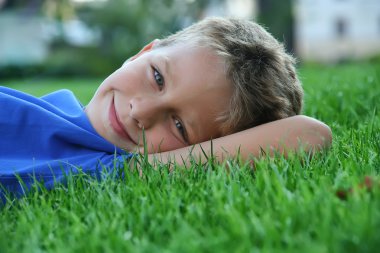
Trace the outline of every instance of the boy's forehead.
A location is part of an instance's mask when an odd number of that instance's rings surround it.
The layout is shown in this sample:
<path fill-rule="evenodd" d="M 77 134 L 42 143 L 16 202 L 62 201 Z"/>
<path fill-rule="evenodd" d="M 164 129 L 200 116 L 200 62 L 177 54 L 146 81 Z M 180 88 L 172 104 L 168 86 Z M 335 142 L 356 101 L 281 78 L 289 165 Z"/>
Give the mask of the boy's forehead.
<path fill-rule="evenodd" d="M 179 43 L 181 44 L 176 44 L 160 47 L 152 51 L 155 57 L 159 57 L 164 60 L 167 67 L 175 69 L 181 65 L 187 64 L 191 64 L 194 70 L 198 70 L 205 75 L 206 73 L 210 74 L 215 75 L 219 78 L 228 79 L 226 75 L 226 65 L 225 60 L 209 47 L 199 45 L 195 45 L 191 43 Z"/>
<path fill-rule="evenodd" d="M 210 48 L 206 46 L 198 45 L 197 45 L 193 43 L 189 43 L 183 42 L 185 43 L 179 43 L 167 45 L 160 47 L 157 48 L 157 53 L 162 53 L 167 54 L 172 57 L 175 57 L 179 59 L 189 58 L 190 54 L 192 56 L 191 59 L 195 59 L 200 58 L 200 59 L 209 58 L 213 58 L 218 61 L 222 62 L 222 59 Z"/>

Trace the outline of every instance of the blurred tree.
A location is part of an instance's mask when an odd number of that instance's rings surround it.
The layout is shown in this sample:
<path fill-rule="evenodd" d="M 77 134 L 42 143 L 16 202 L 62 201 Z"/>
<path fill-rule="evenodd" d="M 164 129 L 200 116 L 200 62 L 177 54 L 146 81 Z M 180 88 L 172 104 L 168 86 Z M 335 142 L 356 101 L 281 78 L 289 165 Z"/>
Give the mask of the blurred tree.
<path fill-rule="evenodd" d="M 258 0 L 259 14 L 258 18 L 258 22 L 262 24 L 279 40 L 285 43 L 285 45 L 288 51 L 293 52 L 294 45 L 293 32 L 293 17 L 292 8 L 293 0 L 280 0 L 282 1 L 274 0 Z"/>
<path fill-rule="evenodd" d="M 108 72 L 118 67 L 129 57 L 140 50 L 146 44 L 155 38 L 159 38 L 169 34 L 181 28 L 186 20 L 196 20 L 201 14 L 208 1 L 197 0 L 191 1 L 167 0 L 158 1 L 144 0 L 108 0 L 102 4 L 84 5 L 76 11 L 82 20 L 93 29 L 99 33 L 99 46 L 94 50 L 94 54 L 98 55 L 103 67 L 103 71 Z"/>
<path fill-rule="evenodd" d="M 62 21 L 71 19 L 75 17 L 75 10 L 73 4 L 71 0 L 43 0 L 42 10 L 47 17 L 54 19 L 58 21 Z"/>
<path fill-rule="evenodd" d="M 37 15 L 42 15 L 55 22 L 49 24 L 55 25 L 58 35 L 50 46 L 50 53 L 46 61 L 38 67 L 38 74 L 43 75 L 59 75 L 63 76 L 76 75 L 106 76 L 119 67 L 128 58 L 139 51 L 143 46 L 156 38 L 160 38 L 176 31 L 203 17 L 205 8 L 212 4 L 222 4 L 226 0 L 159 0 L 155 1 L 149 0 L 115 0 L 93 1 L 80 3 L 69 0 L 6 0 L 3 9 L 10 10 L 20 10 Z M 97 39 L 92 45 L 73 45 L 68 42 L 64 33 L 68 28 L 63 23 L 73 19 L 79 19 L 89 27 Z"/>
<path fill-rule="evenodd" d="M 41 10 L 42 8 L 43 15 L 51 19 L 56 21 L 55 23 L 58 33 L 56 40 L 64 40 L 65 32 L 63 25 L 64 22 L 68 20 L 74 19 L 76 15 L 74 6 L 71 0 L 41 0 L 43 1 Z"/>

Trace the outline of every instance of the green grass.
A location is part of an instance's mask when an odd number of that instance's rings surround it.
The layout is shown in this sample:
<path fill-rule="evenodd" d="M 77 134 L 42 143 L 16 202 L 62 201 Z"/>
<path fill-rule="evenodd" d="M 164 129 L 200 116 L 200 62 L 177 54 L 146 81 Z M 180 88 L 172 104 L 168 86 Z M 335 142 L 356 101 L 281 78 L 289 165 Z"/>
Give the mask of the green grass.
<path fill-rule="evenodd" d="M 223 165 L 208 164 L 203 166 L 194 164 L 187 169 L 177 168 L 171 174 L 165 165 L 157 165 L 155 170 L 147 164 L 142 177 L 126 168 L 126 178 L 99 182 L 82 175 L 70 179 L 66 187 L 60 186 L 49 192 L 33 193 L 17 201 L 7 203 L 0 211 L 0 252 L 378 252 L 380 245 L 380 120 L 378 111 L 380 98 L 380 65 L 363 63 L 338 66 L 305 66 L 300 71 L 306 93 L 304 113 L 317 118 L 331 126 L 334 136 L 332 149 L 311 159 L 303 157 L 278 158 L 264 158 L 256 162 L 255 171 L 249 165 L 229 160 L 229 170 Z M 58 87 L 68 87 L 74 90 L 85 104 L 100 80 L 26 81 L 15 85 L 17 81 L 5 82 L 4 84 L 40 95 Z M 373 177 L 373 187 L 369 190 L 358 186 L 366 176 Z M 337 197 L 337 190 L 353 188 L 345 201 Z M 54 84 L 48 87 L 46 83 Z"/>
<path fill-rule="evenodd" d="M 87 104 L 90 100 L 95 91 L 102 81 L 101 79 L 43 79 L 35 78 L 37 79 L 16 80 L 8 80 L 4 81 L 0 80 L 0 85 L 10 87 L 14 89 L 20 90 L 33 95 L 38 96 L 42 96 L 48 93 L 61 89 L 68 89 L 74 92 L 83 104 Z"/>

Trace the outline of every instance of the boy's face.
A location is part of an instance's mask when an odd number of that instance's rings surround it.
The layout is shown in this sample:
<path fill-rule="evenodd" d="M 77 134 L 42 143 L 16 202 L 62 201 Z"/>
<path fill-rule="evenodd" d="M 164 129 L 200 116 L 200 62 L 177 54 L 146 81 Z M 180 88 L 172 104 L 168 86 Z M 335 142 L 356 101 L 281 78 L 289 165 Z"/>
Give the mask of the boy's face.
<path fill-rule="evenodd" d="M 148 153 L 162 152 L 175 149 L 215 138 L 221 135 L 219 125 L 216 120 L 220 113 L 227 109 L 232 92 L 232 87 L 225 75 L 225 66 L 221 59 L 207 49 L 182 44 L 152 49 L 152 42 L 138 54 L 113 73 L 102 83 L 86 108 L 86 112 L 90 121 L 98 133 L 113 144 L 129 151 L 143 151 L 143 128 L 144 130 Z"/>

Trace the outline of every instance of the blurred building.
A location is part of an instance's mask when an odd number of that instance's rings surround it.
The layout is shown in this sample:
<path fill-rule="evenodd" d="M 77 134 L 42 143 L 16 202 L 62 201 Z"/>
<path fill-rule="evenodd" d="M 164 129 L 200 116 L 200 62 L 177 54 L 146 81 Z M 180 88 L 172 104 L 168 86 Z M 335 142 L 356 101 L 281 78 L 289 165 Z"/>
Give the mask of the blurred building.
<path fill-rule="evenodd" d="M 48 53 L 48 46 L 49 40 L 45 35 L 43 27 L 43 21 L 41 18 L 32 16 L 24 17 L 19 15 L 4 13 L 0 13 L 0 66 L 5 65 L 23 65 L 39 63 L 44 60 Z"/>
<path fill-rule="evenodd" d="M 357 59 L 369 57 L 380 53 L 380 0 L 295 0 L 294 4 L 295 28 L 295 35 L 296 53 L 302 59 L 307 61 L 336 62 L 348 59 Z"/>

